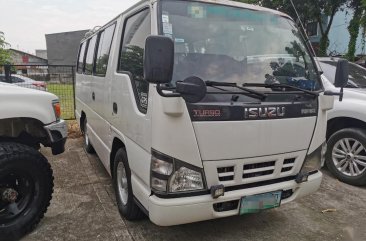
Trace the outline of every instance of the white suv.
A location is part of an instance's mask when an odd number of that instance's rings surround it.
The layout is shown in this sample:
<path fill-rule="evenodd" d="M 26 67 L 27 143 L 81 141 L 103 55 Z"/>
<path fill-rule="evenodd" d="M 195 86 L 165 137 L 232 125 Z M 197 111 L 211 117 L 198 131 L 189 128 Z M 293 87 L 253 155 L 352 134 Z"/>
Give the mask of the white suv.
<path fill-rule="evenodd" d="M 334 109 L 329 111 L 328 116 L 328 127 L 327 131 L 328 149 L 326 161 L 328 169 L 340 180 L 352 185 L 366 185 L 366 69 L 353 63 L 349 63 L 349 81 L 344 90 L 343 102 L 334 101 Z M 339 59 L 335 58 L 318 58 L 320 66 L 324 72 L 323 82 L 327 90 L 334 91 L 340 91 L 334 84 L 337 64 Z"/>
<path fill-rule="evenodd" d="M 63 152 L 67 134 L 67 127 L 66 122 L 60 119 L 60 105 L 56 96 L 50 93 L 24 88 L 4 83 L 0 83 L 0 240 L 17 240 L 23 235 L 30 231 L 40 220 L 46 211 L 52 197 L 53 187 L 53 175 L 51 167 L 47 160 L 38 150 L 41 144 L 52 149 L 52 153 L 56 155 Z"/>

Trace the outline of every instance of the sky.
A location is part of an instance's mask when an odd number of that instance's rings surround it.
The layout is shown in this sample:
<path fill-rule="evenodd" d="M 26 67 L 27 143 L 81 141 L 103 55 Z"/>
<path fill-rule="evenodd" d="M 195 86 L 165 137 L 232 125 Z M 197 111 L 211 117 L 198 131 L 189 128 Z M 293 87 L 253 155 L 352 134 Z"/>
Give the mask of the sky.
<path fill-rule="evenodd" d="M 45 34 L 80 30 L 91 29 L 95 26 L 101 26 L 121 13 L 129 7 L 138 2 L 140 0 L 0 0 L 0 31 L 4 32 L 6 41 L 11 44 L 11 48 L 17 49 L 34 54 L 36 49 L 46 49 Z"/>

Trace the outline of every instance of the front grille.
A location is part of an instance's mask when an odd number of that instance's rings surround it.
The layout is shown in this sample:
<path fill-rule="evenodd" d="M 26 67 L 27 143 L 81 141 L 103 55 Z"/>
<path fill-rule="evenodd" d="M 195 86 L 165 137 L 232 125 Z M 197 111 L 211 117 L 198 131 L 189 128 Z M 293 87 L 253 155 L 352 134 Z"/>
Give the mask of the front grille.
<path fill-rule="evenodd" d="M 243 170 L 243 178 L 252 178 L 261 176 L 265 176 L 273 174 L 275 167 L 276 162 L 274 161 L 268 161 L 270 162 L 265 162 L 252 164 L 248 164 L 244 165 Z"/>
<path fill-rule="evenodd" d="M 209 173 L 215 172 L 216 176 L 207 175 L 207 179 L 208 185 L 215 185 L 222 184 L 226 187 L 260 182 L 284 178 L 285 177 L 294 176 L 299 172 L 301 167 L 300 162 L 305 158 L 307 151 L 305 150 L 292 153 L 278 154 L 278 155 L 239 159 L 216 161 L 204 161 L 204 167 L 208 174 Z"/>
<path fill-rule="evenodd" d="M 218 173 L 219 181 L 223 182 L 226 181 L 230 181 L 234 180 L 234 166 L 231 166 L 227 167 L 223 167 L 217 168 Z"/>
<path fill-rule="evenodd" d="M 283 165 L 281 171 L 282 173 L 291 171 L 293 168 L 295 164 L 295 160 L 296 160 L 295 158 L 291 158 L 289 159 L 285 159 L 283 163 Z"/>

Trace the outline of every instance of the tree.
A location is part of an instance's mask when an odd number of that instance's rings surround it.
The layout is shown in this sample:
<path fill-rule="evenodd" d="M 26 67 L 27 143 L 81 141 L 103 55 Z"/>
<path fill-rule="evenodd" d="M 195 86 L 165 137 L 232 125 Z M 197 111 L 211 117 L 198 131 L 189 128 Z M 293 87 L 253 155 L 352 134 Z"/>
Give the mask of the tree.
<path fill-rule="evenodd" d="M 4 33 L 0 31 L 0 65 L 9 64 L 11 59 L 10 53 L 6 48 L 10 46 L 5 40 Z"/>
<path fill-rule="evenodd" d="M 357 40 L 359 33 L 361 25 L 361 21 L 363 17 L 362 15 L 364 11 L 363 7 L 362 2 L 361 0 L 351 0 L 348 5 L 349 8 L 353 10 L 354 14 L 349 24 L 348 29 L 350 35 L 350 39 L 348 47 L 348 51 L 346 56 L 350 61 L 354 61 L 355 57 Z"/>
<path fill-rule="evenodd" d="M 329 44 L 329 40 L 328 36 L 334 19 L 335 14 L 339 11 L 343 9 L 344 4 L 350 0 L 309 0 L 305 1 L 301 0 L 292 0 L 300 16 L 301 21 L 306 25 L 312 22 L 317 22 L 320 28 L 321 36 L 320 45 L 318 53 L 319 56 L 326 56 Z M 290 0 L 236 0 L 236 1 L 254 4 L 278 10 L 286 13 L 290 16 L 295 20 L 298 19 L 294 9 L 293 8 Z M 329 17 L 328 21 L 324 21 L 324 16 Z"/>

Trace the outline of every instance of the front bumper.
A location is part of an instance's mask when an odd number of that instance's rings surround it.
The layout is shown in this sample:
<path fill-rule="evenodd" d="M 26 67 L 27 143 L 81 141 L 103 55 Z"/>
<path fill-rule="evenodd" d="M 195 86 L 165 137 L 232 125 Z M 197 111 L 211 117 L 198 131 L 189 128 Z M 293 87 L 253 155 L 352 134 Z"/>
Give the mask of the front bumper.
<path fill-rule="evenodd" d="M 49 135 L 50 145 L 53 155 L 57 155 L 63 153 L 65 150 L 65 145 L 67 137 L 68 130 L 67 129 L 67 125 L 66 121 L 62 120 L 59 121 L 51 124 L 44 127 L 48 134 Z"/>
<path fill-rule="evenodd" d="M 152 222 L 160 226 L 169 226 L 202 221 L 212 219 L 238 215 L 239 211 L 239 204 L 236 209 L 218 212 L 214 210 L 214 204 L 238 200 L 245 196 L 258 194 L 281 190 L 292 190 L 292 195 L 285 199 L 282 199 L 282 204 L 284 204 L 315 192 L 319 189 L 322 179 L 322 174 L 319 170 L 318 172 L 309 176 L 308 181 L 298 184 L 294 180 L 258 187 L 225 192 L 225 195 L 214 200 L 210 195 L 205 195 L 192 197 L 165 199 L 160 198 L 154 195 L 149 198 L 149 216 Z"/>

